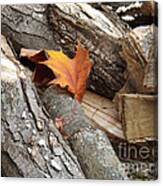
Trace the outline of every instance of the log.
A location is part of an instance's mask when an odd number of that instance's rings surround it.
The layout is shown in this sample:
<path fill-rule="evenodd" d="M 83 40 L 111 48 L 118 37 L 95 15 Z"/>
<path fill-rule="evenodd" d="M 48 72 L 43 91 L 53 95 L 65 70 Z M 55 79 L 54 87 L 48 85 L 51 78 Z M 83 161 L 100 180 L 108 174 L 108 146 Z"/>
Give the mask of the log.
<path fill-rule="evenodd" d="M 82 106 L 86 116 L 93 122 L 90 123 L 94 125 L 92 126 L 99 128 L 103 130 L 107 133 L 109 137 L 114 137 L 120 140 L 125 139 L 122 127 L 122 123 L 120 122 L 118 117 L 118 113 L 113 102 L 110 100 L 104 97 L 98 95 L 89 91 L 87 91 L 84 96 L 82 102 Z"/>
<path fill-rule="evenodd" d="M 2 32 L 5 34 L 10 45 L 18 57 L 21 47 L 37 49 L 46 48 L 58 50 L 62 49 L 68 56 L 73 57 L 77 38 L 81 41 L 90 51 L 92 61 L 94 61 L 94 67 L 88 83 L 88 88 L 106 97 L 113 98 L 114 94 L 124 83 L 124 71 L 126 68 L 126 64 L 120 55 L 123 36 L 130 30 L 123 22 L 118 19 L 117 14 L 113 12 L 108 8 L 103 11 L 91 5 L 78 3 L 74 4 L 67 4 L 44 5 L 24 5 L 2 6 Z M 38 117 L 44 117 L 50 123 L 48 129 L 45 126 L 45 131 L 53 131 L 50 127 L 54 128 L 54 135 L 58 140 L 59 145 L 64 139 L 57 137 L 57 131 L 50 119 L 46 109 L 50 114 L 50 118 L 52 118 L 58 126 L 64 124 L 61 133 L 68 135 L 67 144 L 70 144 L 73 151 L 79 160 L 72 164 L 71 168 L 80 162 L 82 169 L 85 174 L 86 178 L 111 179 L 129 179 L 121 166 L 122 164 L 119 160 L 118 156 L 115 152 L 115 146 L 103 131 L 94 127 L 94 122 L 98 122 L 100 127 L 105 125 L 99 122 L 101 118 L 110 119 L 104 109 L 98 106 L 95 108 L 100 110 L 95 113 L 95 117 L 91 116 L 92 122 L 85 116 L 79 104 L 63 91 L 55 87 L 51 87 L 46 90 L 41 97 L 47 109 L 43 108 L 34 86 L 29 79 L 25 80 L 21 76 L 17 84 L 21 84 L 21 88 L 14 84 L 15 92 L 18 90 L 25 96 L 20 100 L 26 101 L 26 96 L 30 100 L 31 94 L 36 96 L 34 105 L 39 111 Z M 2 174 L 16 176 L 23 174 L 27 177 L 37 177 L 41 177 L 39 173 L 35 173 L 34 168 L 30 168 L 31 174 L 26 172 L 20 173 L 21 165 L 17 170 L 12 162 L 15 157 L 13 151 L 8 159 L 5 153 L 3 157 L 4 165 L 8 163 L 13 165 L 9 166 L 7 170 L 3 170 Z M 21 66 L 18 61 L 11 59 L 19 73 L 15 75 L 10 70 L 4 71 L 6 77 L 11 81 L 13 77 L 17 77 L 22 70 Z M 35 159 L 35 155 L 38 149 L 33 148 L 28 144 L 30 148 L 27 150 L 33 163 L 35 161 L 37 166 L 40 156 Z M 65 173 L 61 171 L 62 176 L 56 176 L 56 172 L 51 169 L 51 173 L 45 175 L 44 172 L 42 177 L 49 177 L 69 178 L 69 171 Z M 18 142 L 17 132 L 13 132 L 14 138 L 8 142 L 14 145 Z M 54 168 L 56 171 L 60 168 L 55 161 L 50 161 L 50 166 Z M 31 108 L 35 110 L 31 104 L 26 104 L 27 112 L 31 113 Z M 142 57 L 138 49 L 138 60 L 141 62 L 147 62 Z M 87 111 L 94 105 L 88 106 L 89 102 L 85 102 L 85 107 Z M 84 177 L 79 165 L 77 168 L 81 177 Z M 48 148 L 51 148 L 50 138 L 56 141 L 50 134 Z M 31 74 L 28 70 L 25 70 L 25 77 Z M 134 46 L 135 42 L 129 41 L 129 46 Z M 42 125 L 36 123 L 38 131 Z M 39 132 L 38 136 L 44 134 L 43 130 Z M 108 128 L 109 132 L 113 133 L 114 130 Z M 12 91 L 8 93 L 12 98 Z M 51 153 L 58 153 L 58 149 Z M 69 167 L 67 161 L 65 168 Z M 8 153 L 8 147 L 4 150 Z M 5 135 L 10 136 L 6 131 Z M 19 155 L 23 152 L 19 150 Z M 4 88 L 8 87 L 5 83 Z M 23 140 L 27 137 L 22 136 Z M 39 142 L 42 146 L 43 141 Z M 73 159 L 71 155 L 70 161 Z M 39 164 L 39 168 L 43 166 Z M 11 110 L 15 108 L 14 105 Z M 94 13 L 97 15 L 95 18 Z M 75 170 L 73 173 L 76 175 Z M 38 152 L 42 155 L 42 152 Z M 64 160 L 61 162 L 64 164 Z"/>
<path fill-rule="evenodd" d="M 116 155 L 116 154 L 109 139 L 105 133 L 101 130 L 93 127 L 90 120 L 86 117 L 79 103 L 68 95 L 65 91 L 59 89 L 54 87 L 49 87 L 41 94 L 42 100 L 50 115 L 54 119 L 56 124 L 60 120 L 62 124 L 63 130 L 67 137 L 68 135 L 68 140 L 74 153 L 77 156 L 81 166 L 87 178 L 96 179 L 128 179 L 124 171 L 121 166 L 121 163 Z"/>
<path fill-rule="evenodd" d="M 126 37 L 124 40 L 123 45 L 123 49 L 120 53 L 122 57 L 126 61 L 127 65 L 126 75 L 127 79 L 124 86 L 123 87 L 119 92 L 124 93 L 138 93 L 153 94 L 157 94 L 157 80 L 158 82 L 157 78 L 158 52 L 158 47 L 157 36 L 158 34 L 157 27 L 153 25 L 149 25 L 151 26 L 138 27 L 134 29 L 126 35 Z"/>
<path fill-rule="evenodd" d="M 106 7 L 109 6 L 112 10 L 116 12 L 120 18 L 122 20 L 128 24 L 133 28 L 144 25 L 149 25 L 154 24 L 158 26 L 158 6 L 157 2 L 148 0 L 150 1 L 144 1 L 126 2 L 109 2 L 105 4 L 104 8 L 103 8 L 103 4 L 99 4 L 98 7 L 99 9 L 99 5 L 105 12 L 106 10 L 105 6 Z"/>
<path fill-rule="evenodd" d="M 3 50 L 1 61 L 2 74 L 1 84 L 2 82 L 1 101 L 2 106 L 1 109 L 1 159 L 2 176 L 9 177 L 51 178 L 65 178 L 69 179 L 76 178 L 81 179 L 85 177 L 76 157 L 72 152 L 69 146 L 66 144 L 61 135 L 54 125 L 53 121 L 50 119 L 42 105 L 35 87 L 28 76 L 25 75 L 24 68 L 15 59 L 3 36 L 1 39 L 2 52 Z"/>
<path fill-rule="evenodd" d="M 118 94 L 118 98 L 117 100 L 119 111 L 119 117 L 120 121 L 122 121 L 124 133 L 128 141 L 139 141 L 152 140 L 156 140 L 157 138 L 157 96 L 155 95 L 134 94 Z"/>
<path fill-rule="evenodd" d="M 90 122 L 85 116 L 79 103 L 72 98 L 62 89 L 51 87 L 44 91 L 41 96 L 51 116 L 49 119 L 49 116 L 45 108 L 44 108 L 35 88 L 27 74 L 28 70 L 23 68 L 18 61 L 5 60 L 3 63 L 2 96 L 2 163 L 3 176 L 41 177 L 70 178 L 84 178 L 82 171 L 83 169 L 86 178 L 103 179 L 128 179 L 115 152 L 108 138 L 105 133 L 98 129 L 93 128 L 89 123 Z M 72 152 L 64 141 L 50 118 L 55 121 L 55 124 L 62 119 L 65 133 L 69 138 L 67 143 L 71 144 L 72 149 L 76 156 Z M 10 55 L 6 54 L 10 59 L 13 57 Z M 2 51 L 6 51 L 6 49 L 2 49 Z"/>
<path fill-rule="evenodd" d="M 157 70 L 158 62 L 158 28 L 153 24 L 149 26 L 143 26 L 135 28 L 133 31 L 136 34 L 137 38 L 137 42 L 140 43 L 141 49 L 142 47 L 142 52 L 146 58 L 147 64 L 144 70 L 144 74 L 143 85 L 144 88 L 143 93 L 150 94 L 157 94 L 158 80 L 158 74 Z"/>
<path fill-rule="evenodd" d="M 91 92 L 87 91 L 83 98 L 82 105 L 86 115 L 92 120 L 92 124 L 97 127 L 106 132 L 112 144 L 117 155 L 118 155 L 127 175 L 130 179 L 143 180 L 150 180 L 157 179 L 158 174 L 157 171 L 158 166 L 157 163 L 158 159 L 157 148 L 157 143 L 156 136 L 156 132 L 155 128 L 158 128 L 153 126 L 151 117 L 156 117 L 156 114 L 152 113 L 149 113 L 153 106 L 149 106 L 150 102 L 148 96 L 144 96 L 144 102 L 148 102 L 147 109 L 144 109 L 148 116 L 141 117 L 144 112 L 144 110 L 141 116 L 137 117 L 137 123 L 133 118 L 133 113 L 135 117 L 139 113 L 132 109 L 124 108 L 125 106 L 121 104 L 122 99 L 119 104 L 119 109 L 124 109 L 123 114 L 123 121 L 121 124 L 120 119 L 122 118 L 122 114 L 119 113 L 120 117 L 118 117 L 118 113 L 115 107 L 115 103 L 101 96 L 95 94 Z M 136 107 L 135 104 L 140 99 L 134 98 L 133 94 L 132 103 L 129 104 L 134 108 Z M 137 124 L 131 124 L 129 121 L 124 121 L 124 119 L 128 120 L 129 118 Z M 143 102 L 141 97 L 139 105 L 142 109 Z M 144 134 L 143 138 L 139 136 L 143 133 Z M 155 99 L 155 96 L 150 96 L 151 98 Z M 140 113 L 142 110 L 138 108 Z M 128 140 L 126 140 L 126 135 Z M 126 112 L 124 115 L 124 111 Z M 132 139 L 136 137 L 136 139 Z M 142 129 L 147 128 L 144 130 Z"/>
<path fill-rule="evenodd" d="M 77 40 L 80 40 L 83 45 L 89 49 L 92 61 L 95 63 L 88 82 L 88 88 L 100 94 L 112 99 L 117 91 L 122 87 L 125 81 L 123 73 L 126 68 L 126 64 L 119 54 L 121 50 L 121 40 L 126 33 L 130 30 L 127 25 L 122 22 L 115 13 L 110 10 L 107 13 L 107 17 L 101 12 L 90 5 L 85 3 L 59 3 L 52 5 L 22 5 L 2 6 L 2 32 L 11 42 L 17 53 L 19 53 L 22 47 L 26 48 L 39 49 L 45 48 L 49 49 L 62 50 L 71 57 L 73 57 Z"/>

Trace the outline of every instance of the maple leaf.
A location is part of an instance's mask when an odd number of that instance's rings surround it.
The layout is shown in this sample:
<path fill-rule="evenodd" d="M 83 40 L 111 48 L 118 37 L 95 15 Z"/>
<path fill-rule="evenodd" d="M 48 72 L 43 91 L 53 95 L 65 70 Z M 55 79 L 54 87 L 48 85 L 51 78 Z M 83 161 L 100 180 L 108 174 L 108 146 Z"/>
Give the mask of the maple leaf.
<path fill-rule="evenodd" d="M 72 60 L 61 51 L 47 50 L 40 51 L 40 52 L 33 55 L 32 56 L 27 54 L 28 52 L 23 52 L 22 56 L 27 56 L 30 60 L 36 64 L 36 67 L 33 76 L 33 80 L 39 85 L 49 84 L 48 85 L 54 84 L 58 85 L 63 88 L 67 87 L 69 92 L 73 93 L 74 94 L 76 99 L 80 102 L 84 94 L 86 88 L 86 84 L 92 65 L 89 58 L 89 52 L 78 43 L 77 50 L 75 57 Z"/>

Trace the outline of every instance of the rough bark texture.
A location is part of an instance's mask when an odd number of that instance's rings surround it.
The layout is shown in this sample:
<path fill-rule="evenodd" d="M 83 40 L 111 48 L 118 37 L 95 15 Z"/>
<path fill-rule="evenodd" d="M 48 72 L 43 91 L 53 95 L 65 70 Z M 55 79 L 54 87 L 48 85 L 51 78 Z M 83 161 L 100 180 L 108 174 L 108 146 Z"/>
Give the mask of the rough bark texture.
<path fill-rule="evenodd" d="M 88 84 L 89 88 L 94 91 L 109 98 L 113 98 L 116 91 L 118 91 L 123 85 L 125 80 L 124 79 L 123 73 L 126 67 L 126 63 L 122 59 L 119 54 L 121 50 L 121 40 L 124 34 L 130 30 L 118 17 L 115 13 L 110 10 L 107 11 L 107 16 L 106 16 L 98 10 L 87 4 L 83 3 L 61 3 L 53 5 L 42 5 L 2 6 L 2 32 L 12 43 L 18 54 L 21 47 L 37 49 L 45 48 L 58 50 L 61 49 L 67 54 L 72 57 L 74 54 L 75 46 L 78 39 L 90 50 L 91 58 L 94 63 L 93 69 Z"/>
<path fill-rule="evenodd" d="M 85 115 L 80 105 L 77 101 L 73 99 L 64 92 L 59 90 L 58 88 L 50 87 L 42 94 L 42 99 L 50 115 L 57 123 L 58 119 L 62 122 L 64 133 L 67 135 L 73 151 L 76 155 L 87 178 L 100 179 L 127 179 L 126 175 L 123 168 L 121 167 L 121 163 L 117 157 L 115 152 L 106 134 L 102 131 L 98 129 L 93 128 L 89 119 Z"/>
<path fill-rule="evenodd" d="M 118 92 L 125 93 L 136 93 L 151 94 L 155 94 L 156 96 L 158 89 L 158 71 L 157 67 L 158 65 L 158 38 L 157 40 L 158 32 L 158 28 L 153 24 L 149 26 L 144 26 L 138 27 L 132 30 L 131 32 L 127 33 L 123 43 L 123 49 L 121 53 L 121 57 L 126 61 L 127 65 L 126 76 L 126 80 L 125 84 L 121 90 Z M 115 99 L 116 101 L 116 97 L 115 95 Z"/>
<path fill-rule="evenodd" d="M 117 157 L 115 152 L 108 138 L 105 133 L 98 129 L 94 129 L 90 124 L 90 120 L 86 118 L 82 109 L 79 103 L 68 95 L 64 90 L 52 87 L 47 89 L 41 96 L 55 124 L 60 120 L 64 127 L 64 131 L 67 135 L 73 151 L 77 156 L 73 155 L 71 150 L 64 141 L 53 123 L 42 104 L 35 88 L 30 79 L 26 74 L 31 74 L 21 66 L 18 61 L 14 60 L 12 61 L 13 56 L 11 56 L 6 48 L 7 44 L 2 44 L 2 50 L 11 60 L 2 57 L 2 107 L 2 176 L 35 177 L 73 178 L 84 178 L 82 171 L 85 173 L 86 178 L 103 179 L 127 179 L 124 170 L 121 166 L 121 163 Z M 81 171 L 80 164 L 82 168 Z"/>
<path fill-rule="evenodd" d="M 56 87 L 51 87 L 47 89 L 40 94 L 44 104 L 50 115 L 50 117 L 42 104 L 34 86 L 29 78 L 24 71 L 18 61 L 3 58 L 2 63 L 2 156 L 2 176 L 37 177 L 74 178 L 83 178 L 106 179 L 128 179 L 129 175 L 133 179 L 153 179 L 157 178 L 157 155 L 152 155 L 146 160 L 133 157 L 124 158 L 119 155 L 119 143 L 126 144 L 125 139 L 119 142 L 119 139 L 111 138 L 110 133 L 108 138 L 104 132 L 93 127 L 95 122 L 101 121 L 97 111 L 93 116 L 91 121 L 86 117 L 80 105 L 64 91 Z M 157 39 L 157 28 L 153 25 L 146 28 L 137 28 L 131 31 L 123 21 L 124 21 L 132 27 L 154 23 L 157 26 L 157 5 L 153 2 L 135 3 L 125 2 L 120 3 L 95 4 L 77 3 L 63 3 L 51 5 L 22 5 L 2 6 L 2 31 L 18 57 L 21 47 L 37 49 L 45 48 L 49 49 L 62 50 L 69 56 L 73 58 L 75 51 L 75 47 L 78 40 L 89 49 L 91 58 L 94 64 L 93 69 L 88 84 L 88 88 L 108 98 L 113 98 L 115 93 L 123 86 L 126 66 L 125 60 L 128 66 L 128 70 L 132 76 L 131 81 L 127 81 L 126 85 L 129 85 L 129 90 L 134 93 L 139 92 L 154 94 L 157 93 L 157 77 L 155 76 L 157 65 L 157 44 L 154 33 L 155 31 Z M 54 123 L 63 130 L 59 131 L 68 137 L 66 144 L 59 132 L 55 127 Z M 152 141 L 148 148 L 157 150 L 157 141 Z M 135 144 L 141 147 L 145 146 L 148 141 Z M 135 68 L 134 63 L 135 62 L 140 63 L 140 68 Z M 128 87 L 124 86 L 122 90 L 126 92 Z M 128 119 L 133 120 L 135 113 L 131 119 L 131 113 Z M 142 130 L 138 128 L 138 136 Z M 7 55 L 5 47 L 3 52 Z M 131 136 L 133 138 L 136 128 Z M 71 145 L 71 150 L 67 144 Z M 146 92 L 144 86 L 148 89 Z M 128 109 L 132 112 L 132 108 Z M 131 125 L 131 132 L 133 132 Z"/>
<path fill-rule="evenodd" d="M 45 90 L 41 90 L 39 96 L 29 77 L 32 73 L 26 69 L 25 72 L 21 65 L 6 52 L 6 48 L 1 48 L 8 60 L 5 56 L 2 61 L 2 134 L 2 176 L 27 177 L 81 178 L 108 179 L 157 179 L 157 152 L 145 159 L 138 157 L 133 154 L 129 157 L 122 157 L 119 153 L 119 145 L 124 145 L 123 151 L 126 146 L 135 145 L 137 150 L 142 147 L 146 146 L 147 142 L 150 150 L 157 151 L 157 141 L 147 141 L 139 143 L 128 143 L 124 140 L 117 138 L 109 134 L 109 139 L 101 129 L 95 129 L 95 122 L 100 122 L 99 127 L 105 124 L 101 119 L 105 120 L 107 127 L 110 119 L 108 114 L 97 117 L 99 113 L 99 108 L 95 108 L 96 112 L 92 114 L 91 121 L 86 117 L 80 105 L 64 91 L 56 87 L 51 87 Z M 116 3 L 111 3 L 90 4 L 82 3 L 63 3 L 51 5 L 22 5 L 2 6 L 2 32 L 18 58 L 21 47 L 37 49 L 47 48 L 48 49 L 63 50 L 68 56 L 73 57 L 75 52 L 75 47 L 78 40 L 89 49 L 91 58 L 94 64 L 93 69 L 88 84 L 88 88 L 108 98 L 113 98 L 115 93 L 123 86 L 126 66 L 125 60 L 129 68 L 135 62 L 141 63 L 141 69 L 131 68 L 132 79 L 126 83 L 130 87 L 124 86 L 122 90 L 129 90 L 133 93 L 140 92 L 153 94 L 157 94 L 157 77 L 155 76 L 157 67 L 157 44 L 154 33 L 155 31 L 157 39 L 157 29 L 154 25 L 131 30 L 124 22 L 124 21 L 133 28 L 139 25 L 148 25 L 152 23 L 157 24 L 157 6 L 154 2 L 134 3 L 126 2 Z M 60 132 L 68 137 L 66 144 L 54 124 L 60 127 Z M 114 127 L 113 132 L 109 125 L 109 132 L 117 134 Z M 118 133 L 122 137 L 121 124 Z M 40 100 L 40 96 L 46 108 L 44 108 Z M 135 82 L 136 78 L 140 83 L 143 87 Z M 144 86 L 149 90 L 144 92 Z M 139 74 L 142 70 L 143 77 Z M 134 38 L 138 32 L 138 38 Z"/>
<path fill-rule="evenodd" d="M 1 110 L 1 156 L 2 176 L 13 177 L 20 177 L 59 178 L 85 178 L 85 177 L 76 158 L 67 144 L 65 143 L 57 129 L 56 129 L 52 120 L 48 116 L 40 101 L 36 90 L 30 79 L 25 74 L 22 70 L 20 74 L 19 68 L 10 60 L 3 56 L 1 60 L 2 76 L 2 80 L 1 101 L 2 105 Z"/>

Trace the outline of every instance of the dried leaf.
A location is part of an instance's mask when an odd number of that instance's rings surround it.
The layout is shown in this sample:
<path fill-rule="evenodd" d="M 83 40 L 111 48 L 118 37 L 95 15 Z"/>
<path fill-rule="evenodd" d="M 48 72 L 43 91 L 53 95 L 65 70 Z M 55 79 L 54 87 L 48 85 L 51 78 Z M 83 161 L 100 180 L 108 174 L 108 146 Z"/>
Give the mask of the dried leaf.
<path fill-rule="evenodd" d="M 81 100 L 84 94 L 86 88 L 86 84 L 92 65 L 89 58 L 89 52 L 78 43 L 76 55 L 73 59 L 71 59 L 65 55 L 62 51 L 44 50 L 39 52 L 34 55 L 32 51 L 32 55 L 26 50 L 21 51 L 21 56 L 26 56 L 28 59 L 36 64 L 36 67 L 33 76 L 33 81 L 39 85 L 43 85 L 47 84 L 49 85 L 54 84 L 58 85 L 63 88 L 67 87 L 69 92 L 73 93 L 78 101 L 82 101 Z"/>

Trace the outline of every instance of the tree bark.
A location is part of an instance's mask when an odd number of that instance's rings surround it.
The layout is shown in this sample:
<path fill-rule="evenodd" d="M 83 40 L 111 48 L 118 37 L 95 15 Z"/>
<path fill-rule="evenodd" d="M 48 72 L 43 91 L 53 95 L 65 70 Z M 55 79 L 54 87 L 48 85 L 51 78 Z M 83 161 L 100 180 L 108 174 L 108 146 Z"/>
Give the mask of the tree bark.
<path fill-rule="evenodd" d="M 2 60 L 2 124 L 2 176 L 35 177 L 75 178 L 84 178 L 82 171 L 83 170 L 87 178 L 102 179 L 127 179 L 127 177 L 106 134 L 100 130 L 92 127 L 89 120 L 85 115 L 78 102 L 70 97 L 66 92 L 57 88 L 49 88 L 42 94 L 42 99 L 56 125 L 57 119 L 62 119 L 65 132 L 69 138 L 69 142 L 80 163 L 80 166 L 77 160 L 70 149 L 63 140 L 53 123 L 49 118 L 47 113 L 40 100 L 36 90 L 30 79 L 26 74 L 23 67 L 16 60 L 12 61 L 4 57 Z M 2 48 L 6 55 L 12 57 L 7 51 L 7 50 L 3 43 Z"/>
<path fill-rule="evenodd" d="M 2 116 L 1 121 L 1 156 L 2 176 L 13 177 L 19 177 L 60 178 L 85 178 L 76 157 L 72 152 L 68 145 L 64 141 L 62 137 L 47 114 L 41 103 L 35 87 L 28 76 L 26 76 L 23 67 L 19 66 L 19 62 L 13 59 L 13 62 L 11 59 L 13 57 L 9 52 L 9 48 L 4 48 L 6 45 L 3 37 L 2 45 L 2 49 L 6 54 L 1 57 L 2 78 L 1 103 L 2 103 L 1 112 Z M 6 59 L 5 55 L 11 56 Z"/>
<path fill-rule="evenodd" d="M 62 123 L 63 128 L 62 130 L 68 137 L 68 141 L 70 142 L 72 150 L 76 155 L 87 178 L 98 179 L 128 179 L 115 152 L 110 141 L 107 136 L 102 130 L 94 128 L 89 119 L 85 115 L 79 103 L 75 100 L 70 97 L 67 93 L 54 87 L 50 87 L 45 90 L 41 96 L 41 99 L 46 107 L 51 117 L 51 118 L 55 120 L 57 125 L 59 119 Z"/>
<path fill-rule="evenodd" d="M 45 48 L 58 50 L 62 49 L 65 53 L 71 57 L 74 56 L 74 53 L 77 40 L 79 40 L 89 49 L 92 60 L 94 64 L 88 83 L 88 88 L 96 92 L 109 98 L 113 98 L 115 93 L 122 87 L 125 81 L 123 72 L 126 68 L 126 64 L 119 54 L 121 47 L 123 35 L 130 30 L 118 17 L 114 12 L 107 10 L 107 17 L 102 13 L 88 4 L 82 3 L 60 3 L 52 5 L 24 5 L 20 6 L 16 5 L 2 7 L 2 32 L 12 43 L 18 54 L 21 47 L 37 49 Z"/>
<path fill-rule="evenodd" d="M 110 140 L 103 131 L 94 128 L 91 121 L 85 115 L 82 110 L 80 105 L 65 92 L 55 87 L 51 87 L 42 92 L 40 96 L 46 108 L 44 108 L 35 88 L 28 76 L 32 74 L 27 70 L 25 73 L 18 61 L 5 59 L 4 65 L 2 69 L 2 159 L 2 176 L 42 177 L 69 178 L 83 178 L 106 179 L 128 179 L 120 161 L 115 151 L 116 147 Z M 83 3 L 63 3 L 65 4 L 45 5 L 22 5 L 2 6 L 2 33 L 6 36 L 9 43 L 18 58 L 21 47 L 37 49 L 47 48 L 48 49 L 63 50 L 68 56 L 73 57 L 75 52 L 76 41 L 78 40 L 89 49 L 91 58 L 94 63 L 93 69 L 88 84 L 88 88 L 96 92 L 109 98 L 113 98 L 115 93 L 123 86 L 125 80 L 124 75 L 126 64 L 121 57 L 119 53 L 126 44 L 123 37 L 130 30 L 109 7 L 99 6 L 95 6 Z M 69 137 L 66 144 L 61 135 L 55 127 L 53 121 L 62 128 L 61 132 Z M 127 46 L 132 46 L 133 42 L 127 39 Z M 71 150 L 67 144 L 71 145 L 72 151 Z M 3 50 L 6 56 L 6 49 Z M 138 52 L 139 56 L 142 53 Z"/>

